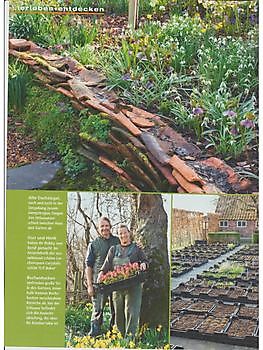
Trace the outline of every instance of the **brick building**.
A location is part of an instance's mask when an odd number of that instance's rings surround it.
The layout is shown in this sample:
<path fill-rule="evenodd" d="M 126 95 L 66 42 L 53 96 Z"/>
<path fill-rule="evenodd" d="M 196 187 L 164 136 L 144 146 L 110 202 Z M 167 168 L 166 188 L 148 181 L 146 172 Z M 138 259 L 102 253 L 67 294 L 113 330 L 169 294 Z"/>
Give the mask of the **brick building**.
<path fill-rule="evenodd" d="M 195 240 L 207 240 L 207 232 L 214 232 L 218 231 L 218 226 L 219 214 L 208 213 L 206 216 L 204 213 L 179 209 L 174 208 L 172 218 L 172 247 L 177 248 L 184 247 L 189 245 L 194 244 Z"/>
<path fill-rule="evenodd" d="M 216 208 L 216 212 L 219 216 L 219 231 L 223 231 L 228 232 L 232 231 L 241 233 L 241 237 L 250 237 L 258 228 L 258 195 L 223 195 L 225 196 L 220 196 Z"/>

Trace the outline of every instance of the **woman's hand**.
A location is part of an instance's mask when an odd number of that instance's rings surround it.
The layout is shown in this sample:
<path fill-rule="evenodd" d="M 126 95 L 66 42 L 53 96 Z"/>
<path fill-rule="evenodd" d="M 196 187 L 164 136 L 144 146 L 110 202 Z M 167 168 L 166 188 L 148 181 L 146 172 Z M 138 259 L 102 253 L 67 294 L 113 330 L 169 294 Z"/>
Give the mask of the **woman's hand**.
<path fill-rule="evenodd" d="M 145 271 L 147 268 L 147 267 L 146 263 L 141 263 L 140 265 L 140 269 L 141 271 Z"/>
<path fill-rule="evenodd" d="M 88 291 L 88 295 L 91 297 L 93 297 L 95 293 L 94 294 L 94 290 L 93 285 L 88 285 L 88 289 L 87 287 Z"/>

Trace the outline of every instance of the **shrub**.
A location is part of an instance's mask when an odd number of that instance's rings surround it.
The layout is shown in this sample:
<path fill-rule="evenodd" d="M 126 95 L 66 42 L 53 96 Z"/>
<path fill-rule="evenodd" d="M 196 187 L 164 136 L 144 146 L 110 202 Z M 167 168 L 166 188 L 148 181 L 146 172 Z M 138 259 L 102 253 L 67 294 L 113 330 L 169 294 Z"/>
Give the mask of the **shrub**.
<path fill-rule="evenodd" d="M 211 232 L 213 233 L 208 233 L 208 241 L 211 242 L 239 242 L 240 240 L 240 233 L 236 232 Z"/>

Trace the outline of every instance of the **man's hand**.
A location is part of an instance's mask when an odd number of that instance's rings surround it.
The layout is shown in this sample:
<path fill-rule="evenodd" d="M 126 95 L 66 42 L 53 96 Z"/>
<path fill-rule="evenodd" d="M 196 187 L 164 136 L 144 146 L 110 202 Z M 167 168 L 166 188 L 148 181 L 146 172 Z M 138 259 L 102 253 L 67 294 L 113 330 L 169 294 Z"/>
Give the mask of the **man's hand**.
<path fill-rule="evenodd" d="M 88 285 L 88 293 L 90 297 L 93 297 L 94 295 L 94 290 L 93 285 Z"/>
<path fill-rule="evenodd" d="M 140 265 L 140 269 L 141 271 L 145 271 L 147 268 L 147 267 L 146 263 L 141 263 Z"/>

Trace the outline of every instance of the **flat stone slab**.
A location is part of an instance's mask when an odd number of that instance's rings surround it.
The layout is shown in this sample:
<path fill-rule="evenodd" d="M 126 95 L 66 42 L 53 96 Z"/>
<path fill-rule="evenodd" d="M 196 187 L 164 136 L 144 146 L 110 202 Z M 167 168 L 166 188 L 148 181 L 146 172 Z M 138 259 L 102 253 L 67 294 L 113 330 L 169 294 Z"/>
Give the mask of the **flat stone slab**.
<path fill-rule="evenodd" d="M 38 189 L 40 188 L 52 180 L 57 172 L 61 167 L 60 161 L 53 162 L 47 161 L 38 161 L 33 163 L 19 167 L 15 168 L 9 168 L 7 171 L 7 189 L 27 190 L 34 189 Z"/>

